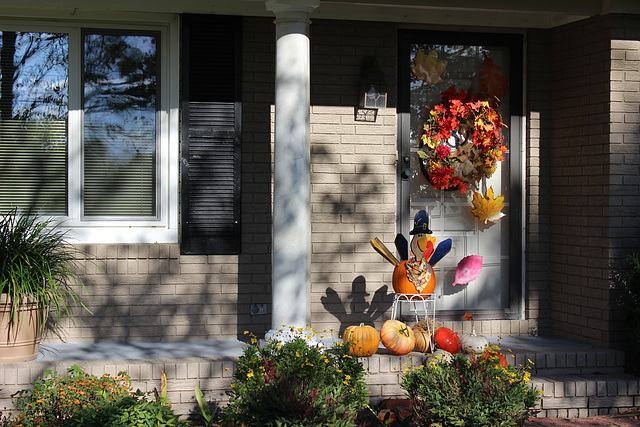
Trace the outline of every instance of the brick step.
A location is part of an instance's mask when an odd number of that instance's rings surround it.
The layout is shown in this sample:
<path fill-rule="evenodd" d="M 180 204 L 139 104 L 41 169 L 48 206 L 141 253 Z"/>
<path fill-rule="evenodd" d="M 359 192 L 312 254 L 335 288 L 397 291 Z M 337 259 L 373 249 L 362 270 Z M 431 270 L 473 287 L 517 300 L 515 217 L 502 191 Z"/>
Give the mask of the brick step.
<path fill-rule="evenodd" d="M 575 342 L 553 337 L 524 337 L 514 336 L 501 338 L 489 337 L 490 344 L 497 345 L 512 365 L 527 367 L 532 375 L 569 374 L 619 374 L 624 373 L 624 353 L 621 351 Z"/>
<path fill-rule="evenodd" d="M 585 374 L 574 374 L 545 373 L 532 376 L 531 381 L 534 386 L 543 392 L 537 417 L 582 418 L 592 416 L 622 413 L 632 408 L 640 407 L 640 378 L 623 373 Z"/>

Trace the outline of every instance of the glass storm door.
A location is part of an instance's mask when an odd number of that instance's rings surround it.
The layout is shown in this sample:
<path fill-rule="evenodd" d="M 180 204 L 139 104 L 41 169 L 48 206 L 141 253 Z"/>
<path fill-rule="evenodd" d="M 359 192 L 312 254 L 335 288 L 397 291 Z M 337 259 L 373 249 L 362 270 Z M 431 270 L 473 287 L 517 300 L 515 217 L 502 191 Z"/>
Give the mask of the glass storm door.
<path fill-rule="evenodd" d="M 522 307 L 522 195 L 521 172 L 522 38 L 518 36 L 462 33 L 405 32 L 400 35 L 400 80 L 399 101 L 400 120 L 399 177 L 399 232 L 410 241 L 416 211 L 425 210 L 429 216 L 429 227 L 438 243 L 448 238 L 452 238 L 452 250 L 435 265 L 437 305 L 438 314 L 455 320 L 468 311 L 477 319 L 520 318 Z M 438 184 L 437 169 L 430 167 L 417 153 L 425 148 L 425 124 L 433 108 L 443 102 L 443 93 L 453 87 L 456 93 L 462 89 L 466 94 L 495 93 L 500 95 L 496 110 L 502 115 L 504 143 L 508 149 L 490 177 L 482 177 L 477 183 L 474 179 L 465 194 L 453 185 L 447 189 L 434 189 Z M 504 195 L 504 217 L 485 223 L 472 214 L 474 191 L 484 195 L 491 187 L 496 197 Z M 471 283 L 453 285 L 458 262 L 468 255 L 482 255 L 483 265 L 481 275 Z M 454 133 L 447 141 L 447 152 L 462 151 L 471 138 L 463 132 Z M 459 157 L 472 158 L 478 155 L 477 148 L 474 154 Z M 464 160 L 466 164 L 478 164 Z"/>

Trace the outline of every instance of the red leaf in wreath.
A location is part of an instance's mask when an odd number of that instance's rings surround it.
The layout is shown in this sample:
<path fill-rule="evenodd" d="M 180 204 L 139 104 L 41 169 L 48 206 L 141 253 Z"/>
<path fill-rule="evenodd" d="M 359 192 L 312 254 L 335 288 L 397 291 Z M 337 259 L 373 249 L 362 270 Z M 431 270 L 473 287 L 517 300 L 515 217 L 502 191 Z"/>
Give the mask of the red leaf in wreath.
<path fill-rule="evenodd" d="M 484 53 L 484 67 L 479 74 L 483 77 L 479 84 L 480 90 L 485 92 L 492 97 L 501 97 L 506 95 L 505 86 L 509 86 L 509 80 L 500 74 L 501 68 L 499 65 L 493 63 L 493 60 Z"/>

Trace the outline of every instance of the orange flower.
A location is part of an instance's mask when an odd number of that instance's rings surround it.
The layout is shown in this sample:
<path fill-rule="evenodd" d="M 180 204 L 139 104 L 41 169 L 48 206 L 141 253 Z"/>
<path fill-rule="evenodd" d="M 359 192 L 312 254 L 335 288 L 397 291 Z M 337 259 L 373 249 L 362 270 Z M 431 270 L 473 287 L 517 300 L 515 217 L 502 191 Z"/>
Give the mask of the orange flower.
<path fill-rule="evenodd" d="M 472 320 L 473 317 L 472 314 L 468 313 L 466 313 L 462 316 L 465 321 L 469 321 Z"/>

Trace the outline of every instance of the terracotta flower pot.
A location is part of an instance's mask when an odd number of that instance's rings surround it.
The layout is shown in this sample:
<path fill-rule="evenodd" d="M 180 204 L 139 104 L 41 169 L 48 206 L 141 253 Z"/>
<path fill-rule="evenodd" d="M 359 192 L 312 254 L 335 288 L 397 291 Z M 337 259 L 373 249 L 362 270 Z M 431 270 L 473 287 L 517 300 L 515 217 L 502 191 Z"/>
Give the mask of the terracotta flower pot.
<path fill-rule="evenodd" d="M 41 321 L 44 317 L 41 313 L 41 309 L 35 304 L 24 304 L 18 314 L 17 322 L 9 323 L 10 315 L 10 306 L 7 302 L 8 298 L 6 294 L 0 294 L 0 363 L 5 362 L 16 362 L 34 360 L 37 356 L 41 339 L 42 325 Z"/>

